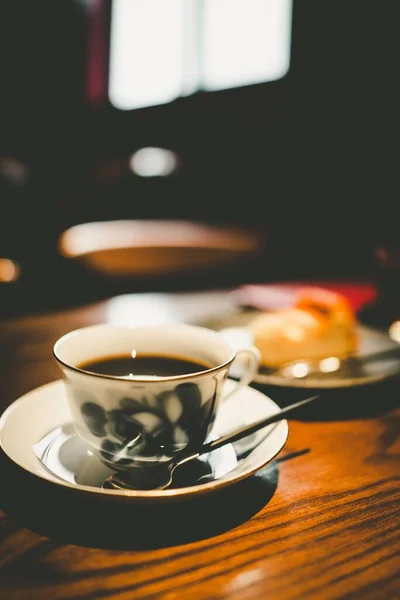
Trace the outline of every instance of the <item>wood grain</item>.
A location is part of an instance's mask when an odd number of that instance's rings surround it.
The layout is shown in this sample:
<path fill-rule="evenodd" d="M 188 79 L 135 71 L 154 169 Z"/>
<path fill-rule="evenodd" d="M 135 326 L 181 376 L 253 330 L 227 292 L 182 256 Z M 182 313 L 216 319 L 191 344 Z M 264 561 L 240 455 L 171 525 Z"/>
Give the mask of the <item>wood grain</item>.
<path fill-rule="evenodd" d="M 398 381 L 386 385 L 333 395 L 321 406 L 304 412 L 301 420 L 291 422 L 288 444 L 276 461 L 261 473 L 201 503 L 183 504 L 166 511 L 141 512 L 130 507 L 119 515 L 111 514 L 108 506 L 91 506 L 67 496 L 51 485 L 38 485 L 37 481 L 18 471 L 3 457 L 0 466 L 1 474 L 12 477 L 13 489 L 4 485 L 4 476 L 0 490 L 0 600 L 83 599 L 115 598 L 119 600 L 161 598 L 165 600 L 185 599 L 204 600 L 300 599 L 393 600 L 400 597 L 399 548 L 399 432 L 400 412 L 396 407 L 400 389 Z M 107 314 L 107 304 L 103 303 L 82 309 L 14 320 L 0 325 L 0 361 L 1 411 L 19 395 L 60 376 L 51 355 L 53 342 L 65 332 L 83 325 L 103 321 Z M 283 404 L 294 399 L 294 391 L 288 398 L 276 389 L 267 392 Z"/>

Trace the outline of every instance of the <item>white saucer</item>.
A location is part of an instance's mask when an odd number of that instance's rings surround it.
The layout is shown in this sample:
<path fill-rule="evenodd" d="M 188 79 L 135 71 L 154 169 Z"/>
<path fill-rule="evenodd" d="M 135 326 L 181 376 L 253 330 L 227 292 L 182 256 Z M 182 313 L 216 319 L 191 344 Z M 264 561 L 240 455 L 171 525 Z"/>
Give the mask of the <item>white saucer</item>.
<path fill-rule="evenodd" d="M 288 421 L 281 421 L 242 440 L 212 453 L 203 459 L 211 468 L 206 482 L 172 489 L 149 491 L 105 490 L 100 487 L 103 475 L 107 476 L 110 472 L 75 435 L 71 423 L 71 416 L 67 402 L 63 382 L 59 380 L 40 387 L 26 394 L 10 405 L 0 418 L 0 447 L 12 461 L 30 473 L 60 486 L 112 500 L 145 501 L 183 498 L 214 491 L 243 479 L 258 471 L 274 458 L 284 446 L 288 435 Z M 212 434 L 219 436 L 263 418 L 280 410 L 279 406 L 264 394 L 250 387 L 244 387 L 224 402 L 219 411 Z M 233 382 L 228 380 L 226 385 L 229 390 Z M 44 457 L 45 466 L 38 456 Z"/>

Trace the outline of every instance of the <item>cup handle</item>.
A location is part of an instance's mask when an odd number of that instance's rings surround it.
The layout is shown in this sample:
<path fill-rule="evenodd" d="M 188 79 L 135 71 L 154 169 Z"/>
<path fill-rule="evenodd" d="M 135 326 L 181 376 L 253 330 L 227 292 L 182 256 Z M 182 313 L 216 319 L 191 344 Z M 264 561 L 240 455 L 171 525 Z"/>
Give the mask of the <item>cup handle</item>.
<path fill-rule="evenodd" d="M 257 373 L 260 362 L 261 355 L 258 349 L 254 347 L 243 348 L 236 351 L 236 356 L 234 360 L 236 360 L 239 355 L 243 354 L 247 355 L 249 359 L 242 375 L 231 391 L 230 391 L 225 395 L 223 397 L 223 401 L 234 394 L 240 389 L 253 381 Z"/>

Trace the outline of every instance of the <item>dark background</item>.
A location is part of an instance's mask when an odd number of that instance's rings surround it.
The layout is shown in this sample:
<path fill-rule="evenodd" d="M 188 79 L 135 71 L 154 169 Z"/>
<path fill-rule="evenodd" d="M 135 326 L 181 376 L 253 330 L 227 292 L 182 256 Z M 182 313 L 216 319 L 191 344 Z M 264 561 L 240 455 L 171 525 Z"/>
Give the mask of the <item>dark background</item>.
<path fill-rule="evenodd" d="M 244 270 L 227 270 L 222 277 L 175 282 L 175 286 L 236 284 L 245 280 L 273 280 L 308 277 L 369 277 L 375 245 L 397 237 L 398 171 L 398 22 L 394 2 L 359 0 L 294 0 L 290 73 L 280 81 L 219 92 L 196 94 L 162 106 L 132 111 L 118 111 L 107 102 L 105 86 L 95 101 L 87 95 L 87 73 L 90 23 L 88 3 L 71 0 L 0 0 L 0 161 L 0 256 L 16 259 L 21 265 L 21 278 L 14 284 L 0 284 L 0 314 L 71 305 L 129 289 L 158 288 L 155 282 L 125 282 L 111 287 L 73 266 L 57 253 L 57 237 L 68 227 L 81 222 L 119 218 L 178 218 L 250 226 L 262 231 L 268 241 L 264 255 Z M 173 177 L 149 179 L 135 177 L 126 166 L 130 154 L 142 146 L 159 146 L 174 149 L 182 159 L 180 171 Z M 3 164 L 11 158 L 24 165 L 23 177 L 10 177 Z M 104 0 L 100 26 L 107 40 L 111 1 Z M 108 55 L 106 44 L 101 69 L 107 84 Z"/>

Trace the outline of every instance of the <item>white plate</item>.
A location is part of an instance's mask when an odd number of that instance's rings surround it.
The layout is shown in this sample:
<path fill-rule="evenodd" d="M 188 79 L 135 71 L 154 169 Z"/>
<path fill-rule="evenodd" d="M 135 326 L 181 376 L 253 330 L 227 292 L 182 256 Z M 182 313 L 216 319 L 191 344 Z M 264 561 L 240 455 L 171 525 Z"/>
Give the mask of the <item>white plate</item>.
<path fill-rule="evenodd" d="M 59 380 L 35 389 L 18 399 L 5 411 L 0 419 L 0 446 L 8 457 L 15 463 L 30 473 L 58 485 L 73 489 L 80 493 L 92 494 L 109 500 L 144 501 L 154 501 L 180 499 L 213 491 L 248 477 L 263 467 L 277 455 L 285 444 L 288 434 L 288 425 L 286 421 L 281 421 L 225 449 L 223 456 L 228 457 L 229 466 L 219 473 L 217 469 L 214 479 L 205 483 L 192 486 L 166 490 L 146 491 L 104 490 L 98 487 L 96 482 L 92 485 L 78 483 L 70 476 L 76 467 L 72 467 L 75 458 L 78 463 L 82 454 L 82 448 L 74 442 L 69 445 L 68 470 L 60 471 L 59 467 L 54 467 L 55 474 L 45 467 L 35 453 L 34 448 L 47 434 L 58 430 L 65 437 L 64 441 L 73 440 L 72 436 L 65 436 L 71 416 L 67 402 L 63 382 Z M 259 391 L 247 387 L 240 390 L 222 404 L 218 414 L 212 435 L 222 435 L 281 410 L 278 405 Z M 227 381 L 226 385 L 228 389 L 233 385 L 233 381 Z M 57 448 L 62 448 L 63 444 L 60 437 Z"/>
<path fill-rule="evenodd" d="M 351 372 L 347 371 L 316 374 L 311 374 L 305 377 L 293 379 L 287 378 L 280 374 L 269 372 L 261 367 L 255 379 L 255 383 L 285 387 L 309 389 L 319 389 L 346 388 L 375 383 L 379 382 L 400 374 L 400 352 L 398 357 L 393 357 L 378 361 L 368 363 L 352 368 Z M 253 344 L 253 336 L 247 326 L 251 319 L 255 317 L 258 311 L 242 311 L 238 310 L 235 315 L 229 315 L 223 318 L 208 319 L 200 323 L 220 332 L 226 340 L 238 349 Z M 385 332 L 359 324 L 356 329 L 359 340 L 358 356 L 361 357 L 400 347 Z M 236 372 L 231 371 L 232 376 L 236 376 Z"/>

